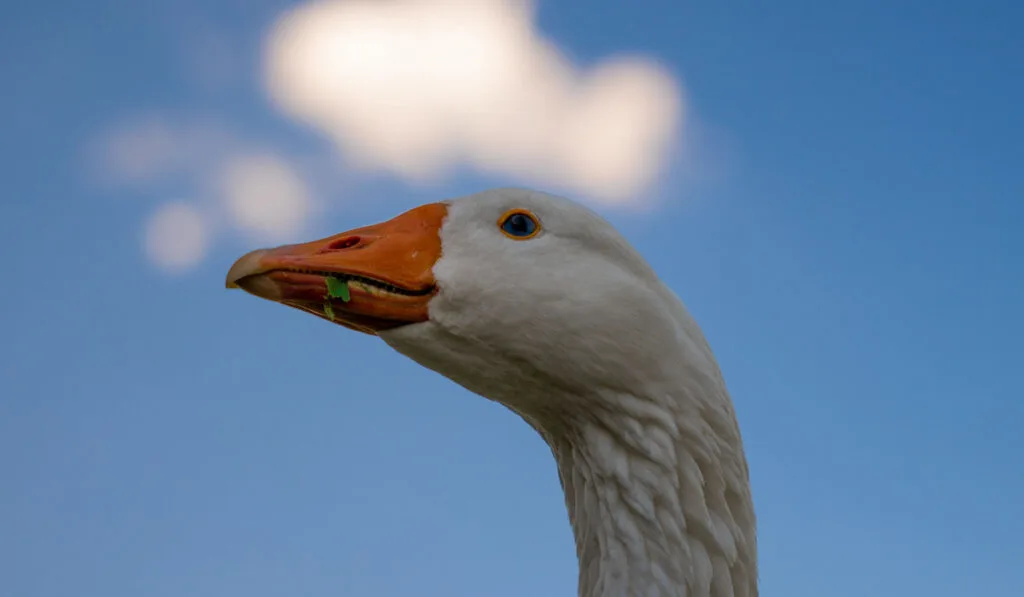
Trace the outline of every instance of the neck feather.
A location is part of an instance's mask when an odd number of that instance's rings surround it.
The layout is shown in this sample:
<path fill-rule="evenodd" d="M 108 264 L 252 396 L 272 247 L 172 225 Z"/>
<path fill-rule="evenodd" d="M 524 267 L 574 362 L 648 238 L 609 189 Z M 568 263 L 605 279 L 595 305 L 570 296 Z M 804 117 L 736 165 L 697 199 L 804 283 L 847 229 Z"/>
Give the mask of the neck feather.
<path fill-rule="evenodd" d="M 580 597 L 754 597 L 758 596 L 755 525 L 746 464 L 736 423 L 729 401 L 663 400 L 627 395 L 593 401 L 598 404 L 616 404 L 617 408 L 589 412 L 585 419 L 538 427 L 549 444 L 556 459 L 577 547 Z"/>

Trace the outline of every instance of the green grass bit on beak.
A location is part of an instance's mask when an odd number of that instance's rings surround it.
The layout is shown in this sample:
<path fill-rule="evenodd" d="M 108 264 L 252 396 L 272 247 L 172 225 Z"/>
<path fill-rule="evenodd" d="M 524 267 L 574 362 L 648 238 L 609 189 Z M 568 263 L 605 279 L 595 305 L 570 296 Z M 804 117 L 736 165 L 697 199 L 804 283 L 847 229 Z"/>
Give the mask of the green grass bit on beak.
<path fill-rule="evenodd" d="M 350 302 L 350 295 L 348 286 L 346 281 L 332 277 L 328 277 L 326 280 L 329 298 L 339 298 L 344 302 Z"/>
<path fill-rule="evenodd" d="M 324 304 L 324 310 L 326 314 L 330 321 L 335 321 L 335 315 L 333 311 L 333 307 L 328 299 Z"/>

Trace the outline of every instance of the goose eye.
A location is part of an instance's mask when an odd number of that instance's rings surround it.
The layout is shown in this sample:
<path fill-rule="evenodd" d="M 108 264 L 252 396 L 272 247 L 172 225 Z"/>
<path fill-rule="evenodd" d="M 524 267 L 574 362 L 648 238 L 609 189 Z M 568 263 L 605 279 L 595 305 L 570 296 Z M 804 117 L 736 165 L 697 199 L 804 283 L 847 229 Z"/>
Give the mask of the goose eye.
<path fill-rule="evenodd" d="M 516 240 L 523 240 L 531 238 L 539 232 L 540 226 L 535 217 L 527 211 L 515 210 L 506 214 L 499 223 L 500 228 L 505 235 Z"/>

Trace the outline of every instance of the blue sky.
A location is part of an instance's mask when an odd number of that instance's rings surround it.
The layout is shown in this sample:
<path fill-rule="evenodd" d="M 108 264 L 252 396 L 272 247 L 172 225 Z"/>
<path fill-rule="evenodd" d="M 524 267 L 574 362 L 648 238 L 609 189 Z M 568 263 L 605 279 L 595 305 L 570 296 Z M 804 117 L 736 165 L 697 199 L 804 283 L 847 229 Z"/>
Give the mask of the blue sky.
<path fill-rule="evenodd" d="M 541 440 L 517 418 L 393 353 L 382 343 L 221 287 L 233 258 L 258 245 L 244 233 L 220 232 L 202 263 L 172 275 L 150 264 L 143 250 L 142 224 L 159 204 L 195 190 L 175 177 L 141 189 L 98 182 L 89 157 L 95 139 L 127 119 L 158 113 L 174 121 L 210 121 L 289 155 L 322 156 L 326 142 L 273 108 L 257 79 L 261 43 L 283 2 L 115 2 L 12 5 L 0 25 L 0 131 L 5 186 L 0 231 L 4 259 L 0 318 L 0 593 L 20 597 L 291 595 L 572 595 L 577 566 L 553 462 Z M 1007 2 L 779 2 L 748 6 L 667 1 L 541 2 L 538 27 L 583 67 L 626 49 L 652 55 L 682 81 L 693 117 L 685 162 L 671 163 L 650 210 L 602 210 L 644 254 L 700 321 L 722 365 L 741 418 L 759 517 L 763 596 L 1007 595 L 1024 592 L 1024 465 L 1021 318 L 1024 197 L 1020 6 Z M 382 219 L 421 202 L 518 181 L 464 171 L 426 185 L 321 167 L 312 185 L 326 207 L 305 235 L 335 232 Z"/>

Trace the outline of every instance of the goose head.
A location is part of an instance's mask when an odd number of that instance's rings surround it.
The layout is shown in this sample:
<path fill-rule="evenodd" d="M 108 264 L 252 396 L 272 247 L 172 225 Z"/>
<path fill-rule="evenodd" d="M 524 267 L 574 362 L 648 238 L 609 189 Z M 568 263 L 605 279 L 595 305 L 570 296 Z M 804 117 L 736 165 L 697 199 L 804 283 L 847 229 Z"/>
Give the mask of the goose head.
<path fill-rule="evenodd" d="M 754 525 L 746 464 L 732 406 L 708 343 L 677 297 L 662 284 L 649 265 L 607 221 L 574 201 L 521 189 L 496 189 L 457 199 L 419 206 L 390 220 L 307 243 L 254 251 L 238 259 L 227 276 L 227 285 L 380 338 L 403 355 L 518 413 L 547 440 L 557 461 L 580 557 L 580 595 L 757 595 Z M 328 277 L 346 281 L 348 295 L 331 297 Z"/>
<path fill-rule="evenodd" d="M 665 347 L 691 343 L 673 315 L 674 304 L 647 264 L 608 222 L 577 203 L 539 193 L 513 189 L 500 189 L 413 209 L 385 222 L 307 243 L 255 251 L 239 259 L 229 272 L 227 285 L 311 313 L 334 323 L 377 336 L 403 354 L 478 393 L 534 417 L 571 415 L 574 409 L 593 407 L 592 388 L 648 386 L 672 372 L 663 370 Z M 350 300 L 328 299 L 327 276 L 347 280 Z M 576 395 L 588 403 L 560 405 L 556 400 Z"/>

